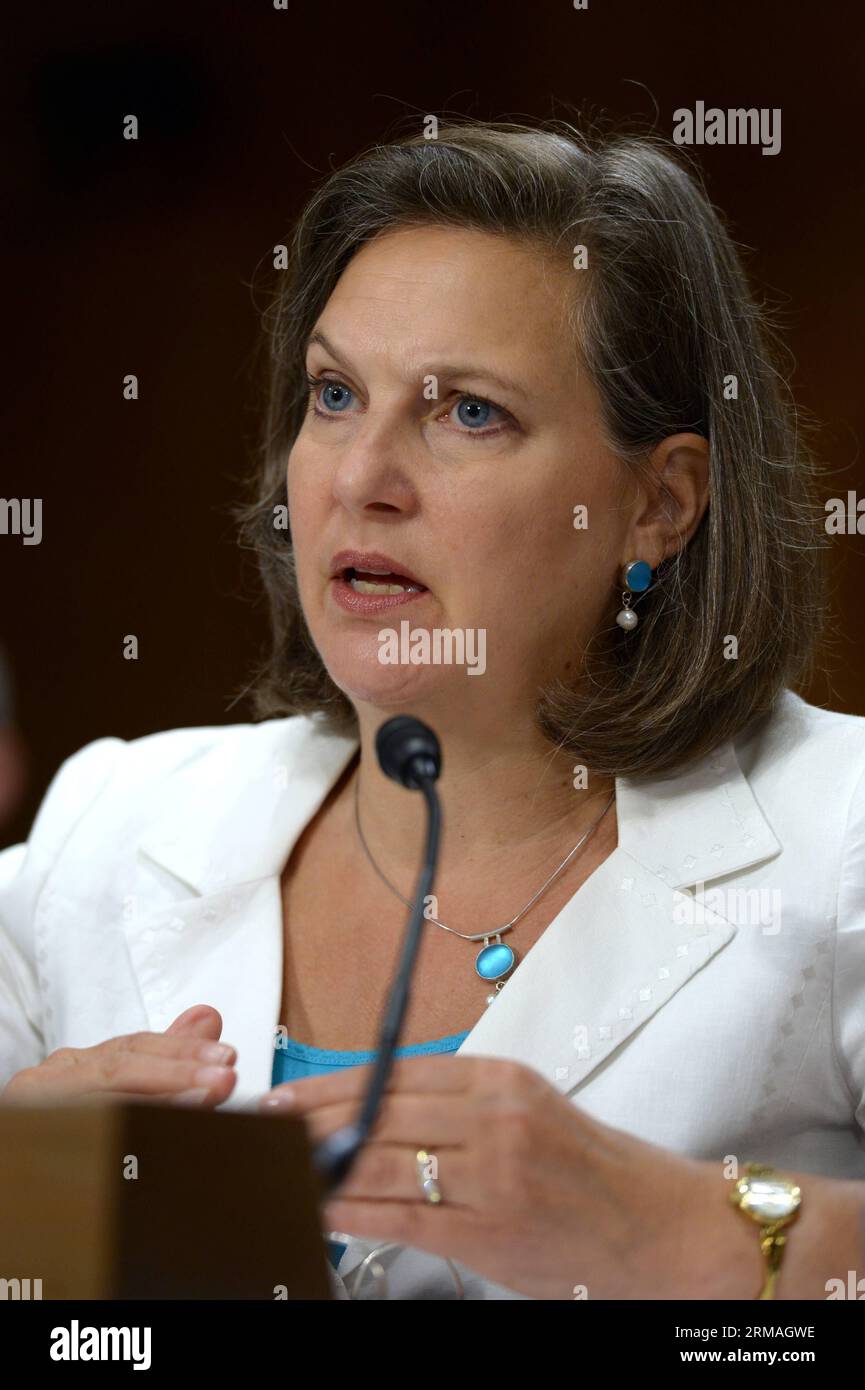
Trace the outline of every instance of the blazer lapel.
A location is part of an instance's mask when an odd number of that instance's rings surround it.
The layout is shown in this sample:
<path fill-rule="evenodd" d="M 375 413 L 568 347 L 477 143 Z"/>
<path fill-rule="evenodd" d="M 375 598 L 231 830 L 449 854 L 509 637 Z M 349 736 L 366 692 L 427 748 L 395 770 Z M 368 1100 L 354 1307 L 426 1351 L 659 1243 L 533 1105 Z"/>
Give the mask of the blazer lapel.
<path fill-rule="evenodd" d="M 701 970 L 735 935 L 738 927 L 704 903 L 695 910 L 695 894 L 681 891 L 766 859 L 781 849 L 739 767 L 731 741 L 686 772 L 662 782 L 639 783 L 617 778 L 618 844 L 545 931 L 459 1049 L 461 1054 L 497 1055 L 531 1065 L 564 1093 L 571 1092 Z"/>
<path fill-rule="evenodd" d="M 163 904 L 129 916 L 123 927 L 151 1028 L 160 1031 L 192 1004 L 211 1004 L 223 1015 L 223 1038 L 237 1048 L 237 1085 L 228 1105 L 234 1109 L 269 1089 L 283 978 L 283 941 L 280 877 L 291 850 L 357 748 L 356 740 L 323 735 L 312 721 L 291 718 L 227 731 L 205 755 L 176 774 L 165 795 L 172 808 L 139 839 L 140 901 L 154 901 L 154 865 L 169 876 L 162 890 Z M 187 894 L 178 898 L 178 884 Z"/>

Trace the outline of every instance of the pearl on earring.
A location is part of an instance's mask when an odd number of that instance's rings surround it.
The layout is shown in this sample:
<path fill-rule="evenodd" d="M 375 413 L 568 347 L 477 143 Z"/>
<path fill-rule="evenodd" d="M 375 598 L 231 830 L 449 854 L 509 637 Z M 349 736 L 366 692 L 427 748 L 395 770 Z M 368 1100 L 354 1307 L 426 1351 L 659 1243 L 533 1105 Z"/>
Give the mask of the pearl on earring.
<path fill-rule="evenodd" d="M 631 593 L 624 591 L 622 597 L 623 607 L 617 615 L 616 620 L 617 624 L 625 631 L 632 631 L 638 624 L 639 620 L 638 616 L 630 606 L 631 602 Z"/>

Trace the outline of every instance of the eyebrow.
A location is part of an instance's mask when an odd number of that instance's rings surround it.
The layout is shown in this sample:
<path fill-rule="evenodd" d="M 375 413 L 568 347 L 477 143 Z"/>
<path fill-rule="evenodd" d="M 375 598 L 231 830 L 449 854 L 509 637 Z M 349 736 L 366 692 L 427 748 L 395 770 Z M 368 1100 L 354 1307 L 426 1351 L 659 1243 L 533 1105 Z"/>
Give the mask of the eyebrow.
<path fill-rule="evenodd" d="M 433 364 L 429 366 L 425 375 L 482 379 L 494 383 L 510 393 L 520 396 L 523 400 L 528 401 L 529 397 L 524 388 L 511 379 L 489 370 L 482 365 L 462 364 Z M 305 354 L 315 345 L 322 347 L 333 359 L 347 370 L 351 370 L 351 364 L 341 355 L 323 332 L 317 329 L 312 332 L 307 340 Z"/>

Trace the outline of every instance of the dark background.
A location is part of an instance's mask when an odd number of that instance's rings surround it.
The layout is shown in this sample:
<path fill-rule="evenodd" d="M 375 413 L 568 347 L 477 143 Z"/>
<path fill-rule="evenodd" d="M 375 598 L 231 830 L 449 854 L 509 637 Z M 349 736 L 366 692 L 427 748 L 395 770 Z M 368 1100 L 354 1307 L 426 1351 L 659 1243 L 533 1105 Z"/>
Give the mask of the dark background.
<path fill-rule="evenodd" d="M 862 262 L 865 250 L 862 180 L 863 22 L 854 8 L 836 5 L 593 0 L 579 13 L 569 0 L 301 4 L 277 12 L 269 0 L 245 4 L 91 3 L 87 5 L 43 4 L 7 23 L 2 89 L 6 99 L 4 181 L 11 211 L 5 281 L 9 348 L 1 496 L 43 498 L 43 541 L 38 547 L 0 535 L 0 639 L 12 663 L 18 722 L 29 753 L 29 779 L 15 815 L 0 827 L 0 844 L 22 838 L 49 779 L 65 756 L 102 734 L 132 737 L 171 726 L 232 722 L 250 718 L 241 690 L 267 630 L 252 561 L 238 550 L 229 509 L 252 465 L 260 398 L 253 363 L 259 324 L 249 282 L 321 175 L 368 143 L 383 139 L 405 113 L 467 113 L 481 118 L 572 117 L 574 105 L 642 120 L 668 135 L 678 106 L 781 107 L 782 152 L 766 158 L 757 146 L 706 146 L 699 154 L 713 200 L 726 214 L 759 290 L 777 304 L 796 363 L 793 384 L 800 403 L 821 422 L 818 449 L 835 474 L 824 495 L 864 494 Z M 804 693 L 811 701 L 865 716 L 865 649 L 861 622 L 865 536 L 840 536 L 834 543 L 835 614 L 826 672 Z M 140 400 L 122 400 L 122 377 L 139 375 Z M 123 660 L 122 641 L 129 632 L 140 638 L 139 660 Z M 139 116 L 139 141 L 122 139 L 122 117 Z"/>

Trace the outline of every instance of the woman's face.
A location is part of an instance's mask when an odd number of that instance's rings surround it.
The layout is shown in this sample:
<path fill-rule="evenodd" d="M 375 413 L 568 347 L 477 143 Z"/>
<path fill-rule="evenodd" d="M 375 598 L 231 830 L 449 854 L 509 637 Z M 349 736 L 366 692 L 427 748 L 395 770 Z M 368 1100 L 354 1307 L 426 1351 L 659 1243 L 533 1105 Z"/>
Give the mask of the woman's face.
<path fill-rule="evenodd" d="M 391 712 L 484 711 L 487 720 L 535 706 L 540 688 L 557 674 L 573 679 L 583 647 L 598 626 L 614 618 L 620 564 L 635 557 L 624 553 L 634 494 L 624 466 L 602 441 L 598 400 L 565 327 L 562 310 L 581 272 L 557 265 L 515 242 L 478 231 L 434 227 L 393 231 L 370 241 L 349 263 L 316 324 L 307 359 L 308 373 L 323 383 L 311 389 L 309 412 L 288 458 L 288 499 L 301 599 L 310 632 L 333 680 L 351 700 Z M 464 665 L 456 664 L 461 649 L 441 637 L 442 664 L 405 661 L 424 655 L 422 632 L 431 640 L 446 630 L 465 634 Z M 360 577 L 365 557 L 369 571 L 391 569 L 404 579 Z M 379 638 L 406 623 L 407 646 Z M 576 507 L 585 507 L 587 525 L 575 527 Z"/>

